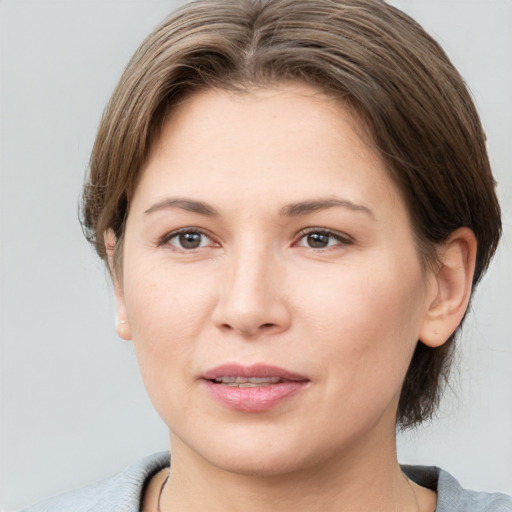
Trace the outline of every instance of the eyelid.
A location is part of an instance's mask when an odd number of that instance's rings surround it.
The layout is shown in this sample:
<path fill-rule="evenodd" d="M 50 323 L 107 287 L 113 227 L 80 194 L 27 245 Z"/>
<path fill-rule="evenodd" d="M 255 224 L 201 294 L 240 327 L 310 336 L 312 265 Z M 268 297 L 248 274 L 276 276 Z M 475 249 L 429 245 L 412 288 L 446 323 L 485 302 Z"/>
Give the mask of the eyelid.
<path fill-rule="evenodd" d="M 181 234 L 188 233 L 196 233 L 204 236 L 210 240 L 214 245 L 218 246 L 219 244 L 208 232 L 201 228 L 190 226 L 188 227 L 180 228 L 167 233 L 160 238 L 157 243 L 158 246 L 163 246 L 167 244 L 177 251 L 188 252 L 192 252 L 198 249 L 181 249 L 177 247 L 173 246 L 169 243 L 171 239 Z"/>
<path fill-rule="evenodd" d="M 346 233 L 326 228 L 314 227 L 309 227 L 301 230 L 296 236 L 296 242 L 294 242 L 294 245 L 298 243 L 303 238 L 309 234 L 313 233 L 317 233 L 329 236 L 334 238 L 342 244 L 347 245 L 351 245 L 355 242 L 354 238 L 347 234 Z M 329 247 L 320 249 L 316 249 L 312 248 L 314 250 L 320 251 L 328 249 Z"/>
<path fill-rule="evenodd" d="M 297 245 L 306 235 L 313 233 L 319 233 L 336 239 L 340 244 L 349 245 L 353 244 L 355 240 L 348 234 L 327 228 L 313 227 L 308 227 L 299 231 L 295 237 L 295 241 L 292 245 Z M 213 236 L 204 229 L 192 226 L 177 229 L 167 233 L 157 240 L 157 245 L 160 246 L 168 245 L 179 251 L 179 247 L 172 246 L 169 242 L 171 239 L 184 233 L 196 233 L 206 237 L 211 241 L 213 246 L 219 246 L 220 244 L 215 240 Z M 181 250 L 184 252 L 193 252 L 195 249 Z M 321 249 L 313 249 L 319 251 L 328 249 L 328 247 Z"/>

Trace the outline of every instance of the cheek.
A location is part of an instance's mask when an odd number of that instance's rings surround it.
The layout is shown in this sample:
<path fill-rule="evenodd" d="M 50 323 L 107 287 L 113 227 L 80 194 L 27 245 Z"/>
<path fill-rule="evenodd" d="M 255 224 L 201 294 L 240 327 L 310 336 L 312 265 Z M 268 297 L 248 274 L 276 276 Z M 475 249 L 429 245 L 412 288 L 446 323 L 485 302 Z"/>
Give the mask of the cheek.
<path fill-rule="evenodd" d="M 154 266 L 144 269 L 143 264 L 138 264 L 136 272 L 132 272 L 125 284 L 125 302 L 140 369 L 145 381 L 156 378 L 158 374 L 172 372 L 173 375 L 193 360 L 196 347 L 194 340 L 198 339 L 205 325 L 211 316 L 214 300 L 209 290 L 215 289 L 214 284 L 205 282 L 202 275 L 192 279 L 189 272 L 178 272 L 164 264 Z"/>
<path fill-rule="evenodd" d="M 125 296 L 127 313 L 132 331 L 132 338 L 141 375 L 148 394 L 155 408 L 166 423 L 171 424 L 171 420 L 188 416 L 191 405 L 181 398 L 191 392 L 187 387 L 191 385 L 189 372 L 197 359 L 198 347 L 197 341 L 211 314 L 212 306 L 212 299 L 206 291 L 207 287 L 203 281 L 192 280 L 188 273 L 176 272 L 162 264 L 144 269 L 140 263 L 125 282 Z M 172 418 L 168 417 L 172 411 Z"/>
<path fill-rule="evenodd" d="M 423 316 L 424 290 L 423 277 L 419 265 L 411 264 L 411 259 L 404 265 L 381 253 L 379 257 L 341 272 L 334 267 L 325 272 L 322 280 L 312 278 L 304 280 L 295 290 L 296 304 L 304 308 L 296 315 L 304 321 L 303 329 L 309 334 L 305 337 L 314 340 L 314 360 L 326 362 L 333 367 L 343 368 L 348 381 L 358 382 L 360 375 L 391 375 L 394 371 L 400 374 L 405 372 L 418 338 Z"/>
<path fill-rule="evenodd" d="M 145 332 L 160 332 L 163 336 L 166 331 L 169 336 L 186 336 L 198 328 L 200 318 L 204 315 L 211 300 L 208 293 L 209 287 L 203 275 L 181 269 L 177 270 L 171 266 L 164 263 L 146 267 L 142 264 L 137 265 L 137 270 L 130 275 L 125 284 L 125 297 L 127 310 L 134 332 L 145 338 Z M 168 330 L 173 325 L 176 329 Z"/>
<path fill-rule="evenodd" d="M 334 438 L 342 433 L 358 433 L 378 421 L 384 411 L 389 411 L 391 422 L 394 426 L 394 414 L 404 378 L 417 342 L 417 337 L 422 315 L 423 284 L 421 272 L 409 265 L 398 271 L 394 265 L 389 265 L 381 258 L 379 267 L 351 268 L 352 272 L 337 273 L 333 271 L 325 281 L 329 286 L 319 286 L 318 281 L 312 280 L 307 284 L 308 293 L 299 297 L 299 302 L 308 306 L 299 317 L 303 318 L 304 345 L 299 352 L 307 353 L 319 381 L 324 383 L 326 411 L 313 421 L 318 429 L 328 429 Z M 330 419 L 333 415 L 341 421 L 333 423 Z M 380 268 L 378 272 L 370 270 Z"/>

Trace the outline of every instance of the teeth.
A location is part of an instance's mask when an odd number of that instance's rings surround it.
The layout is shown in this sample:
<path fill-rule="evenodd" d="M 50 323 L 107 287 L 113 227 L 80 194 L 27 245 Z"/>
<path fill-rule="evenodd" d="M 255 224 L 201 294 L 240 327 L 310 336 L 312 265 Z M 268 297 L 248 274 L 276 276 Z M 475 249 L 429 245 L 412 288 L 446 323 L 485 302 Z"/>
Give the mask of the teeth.
<path fill-rule="evenodd" d="M 236 381 L 236 377 L 217 377 L 216 379 L 215 377 L 215 382 L 224 383 L 233 383 Z"/>
<path fill-rule="evenodd" d="M 264 383 L 276 383 L 280 381 L 280 377 L 263 377 L 261 378 L 251 377 L 247 380 L 251 383 L 259 384 Z M 241 382 L 238 379 L 237 382 Z"/>
<path fill-rule="evenodd" d="M 278 377 L 263 377 L 259 378 L 255 377 L 244 377 L 224 376 L 215 378 L 215 382 L 225 384 L 229 386 L 248 387 L 255 387 L 264 385 L 268 385 L 280 382 L 281 379 Z"/>

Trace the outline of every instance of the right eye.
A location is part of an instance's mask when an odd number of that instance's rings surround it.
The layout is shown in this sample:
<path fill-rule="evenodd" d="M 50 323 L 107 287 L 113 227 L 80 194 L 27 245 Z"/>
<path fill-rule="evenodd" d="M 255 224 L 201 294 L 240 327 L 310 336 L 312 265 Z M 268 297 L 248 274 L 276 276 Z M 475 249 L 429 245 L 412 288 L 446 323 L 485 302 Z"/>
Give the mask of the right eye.
<path fill-rule="evenodd" d="M 163 242 L 172 246 L 177 249 L 186 251 L 193 250 L 205 247 L 212 246 L 214 243 L 211 238 L 201 231 L 187 229 L 176 232 L 170 233 Z"/>

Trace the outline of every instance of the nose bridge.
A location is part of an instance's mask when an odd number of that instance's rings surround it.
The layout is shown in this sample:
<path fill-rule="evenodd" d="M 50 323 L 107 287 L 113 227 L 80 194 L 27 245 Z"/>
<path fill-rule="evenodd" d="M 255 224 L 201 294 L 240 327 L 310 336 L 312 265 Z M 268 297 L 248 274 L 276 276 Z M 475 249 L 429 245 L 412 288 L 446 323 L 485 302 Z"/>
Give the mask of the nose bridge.
<path fill-rule="evenodd" d="M 236 245 L 226 263 L 226 280 L 222 287 L 222 291 L 214 315 L 214 321 L 218 327 L 237 331 L 245 336 L 252 336 L 264 331 L 278 331 L 287 327 L 289 320 L 283 293 L 282 282 L 283 277 L 277 256 L 270 246 L 259 240 L 252 240 L 248 238 Z"/>
<path fill-rule="evenodd" d="M 265 291 L 266 279 L 272 274 L 276 261 L 275 257 L 269 243 L 264 243 L 260 240 L 255 240 L 249 239 L 242 242 L 236 247 L 232 264 L 232 283 L 235 288 L 241 285 L 242 289 L 247 288 L 243 285 L 250 285 L 257 286 L 258 290 Z M 257 293 L 249 294 L 256 297 Z"/>

